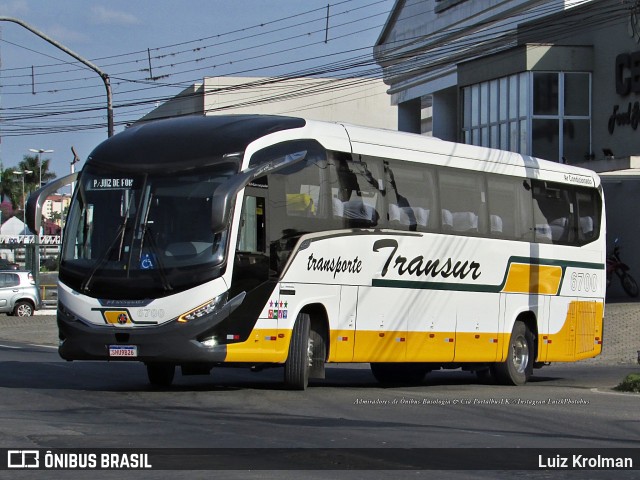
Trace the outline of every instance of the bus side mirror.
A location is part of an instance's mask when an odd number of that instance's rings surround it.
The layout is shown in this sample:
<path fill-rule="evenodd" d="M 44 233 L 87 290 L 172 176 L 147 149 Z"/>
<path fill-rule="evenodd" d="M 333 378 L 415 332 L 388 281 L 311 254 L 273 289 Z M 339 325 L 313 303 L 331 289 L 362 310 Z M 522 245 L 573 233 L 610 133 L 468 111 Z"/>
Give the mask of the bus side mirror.
<path fill-rule="evenodd" d="M 244 172 L 237 174 L 224 183 L 218 186 L 214 192 L 212 199 L 211 228 L 214 233 L 218 233 L 227 228 L 232 207 L 232 202 L 234 202 L 238 193 L 248 184 L 256 178 L 267 173 L 272 173 L 278 171 L 287 166 L 295 164 L 300 162 L 306 158 L 307 150 L 296 152 L 296 153 L 285 155 L 279 158 L 263 164 Z"/>
<path fill-rule="evenodd" d="M 76 181 L 80 172 L 73 172 L 75 173 L 59 178 L 55 179 L 31 193 L 27 202 L 25 215 L 28 228 L 36 235 L 40 234 L 42 207 L 48 196 L 59 189 Z"/>
<path fill-rule="evenodd" d="M 253 172 L 244 172 L 236 175 L 226 182 L 217 187 L 212 197 L 211 227 L 212 233 L 218 233 L 226 229 L 228 225 L 231 212 L 233 209 L 233 203 L 239 193 L 253 177 Z"/>

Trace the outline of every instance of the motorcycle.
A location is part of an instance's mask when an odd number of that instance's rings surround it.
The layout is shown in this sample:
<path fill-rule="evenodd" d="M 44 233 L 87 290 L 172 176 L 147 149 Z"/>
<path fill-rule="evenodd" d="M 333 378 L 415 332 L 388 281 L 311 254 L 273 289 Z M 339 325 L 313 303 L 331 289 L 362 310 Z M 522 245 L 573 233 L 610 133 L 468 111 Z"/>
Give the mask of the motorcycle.
<path fill-rule="evenodd" d="M 609 287 L 614 273 L 617 275 L 621 282 L 623 289 L 630 297 L 638 297 L 640 291 L 634 278 L 629 273 L 630 267 L 621 261 L 620 256 L 620 248 L 618 244 L 618 239 L 616 238 L 614 242 L 614 247 L 612 253 L 607 256 L 606 265 L 606 271 L 607 287 Z"/>

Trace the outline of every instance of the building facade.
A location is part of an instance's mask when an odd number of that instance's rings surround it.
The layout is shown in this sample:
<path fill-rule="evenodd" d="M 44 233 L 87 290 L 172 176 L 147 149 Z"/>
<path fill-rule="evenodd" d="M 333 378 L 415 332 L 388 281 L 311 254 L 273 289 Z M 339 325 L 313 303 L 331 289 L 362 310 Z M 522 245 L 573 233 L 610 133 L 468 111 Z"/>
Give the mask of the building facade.
<path fill-rule="evenodd" d="M 392 103 L 398 107 L 397 127 L 401 130 L 430 134 L 448 140 L 502 149 L 589 168 L 599 173 L 603 179 L 608 220 L 608 242 L 621 237 L 624 259 L 631 264 L 632 272 L 640 272 L 640 250 L 635 246 L 640 224 L 640 124 L 640 3 L 635 0 L 485 0 L 481 2 L 466 0 L 397 0 L 374 49 L 375 60 L 381 65 Z"/>
<path fill-rule="evenodd" d="M 71 198 L 70 194 L 60 194 L 56 193 L 47 197 L 42 207 L 42 214 L 45 219 L 50 221 L 62 228 L 62 219 L 65 218 L 67 212 L 70 204 Z"/>
<path fill-rule="evenodd" d="M 144 116 L 139 121 L 187 115 L 253 114 L 288 115 L 302 117 L 315 120 L 338 121 L 379 128 L 396 129 L 396 107 L 391 105 L 385 84 L 380 79 L 358 78 L 298 78 L 292 79 L 249 77 L 205 77 L 203 82 L 190 87 Z"/>

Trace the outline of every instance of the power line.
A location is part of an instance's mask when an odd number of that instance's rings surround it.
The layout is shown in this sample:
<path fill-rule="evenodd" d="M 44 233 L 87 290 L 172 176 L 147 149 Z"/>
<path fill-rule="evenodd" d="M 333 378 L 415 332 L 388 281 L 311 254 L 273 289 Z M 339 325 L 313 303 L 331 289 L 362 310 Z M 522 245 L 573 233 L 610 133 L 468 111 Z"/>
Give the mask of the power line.
<path fill-rule="evenodd" d="M 274 85 L 288 78 L 293 78 L 297 75 L 302 76 L 318 76 L 339 73 L 356 68 L 366 69 L 361 72 L 360 76 L 369 75 L 379 78 L 381 74 L 371 55 L 360 55 L 348 50 L 340 53 L 352 54 L 346 60 L 336 61 L 308 69 L 303 69 L 283 76 L 265 80 L 263 86 Z M 482 48 L 476 49 L 475 54 L 480 55 L 507 43 L 515 41 L 519 36 L 523 38 L 530 34 L 524 26 L 518 31 L 512 31 L 496 39 L 494 34 L 489 31 L 482 35 L 477 35 L 467 42 L 461 41 L 454 44 L 450 42 L 435 43 L 431 47 L 440 49 L 441 59 L 431 63 L 427 68 L 434 69 L 452 63 L 452 58 L 443 58 L 460 49 L 470 48 L 479 43 L 483 43 Z M 613 19 L 618 18 L 624 9 L 620 8 L 607 10 L 594 8 L 588 24 L 574 25 L 564 22 L 559 22 L 552 33 L 567 37 L 576 31 L 586 26 L 593 27 L 601 26 Z M 395 74 L 408 74 L 412 69 L 411 65 L 402 65 L 408 60 L 414 58 L 424 58 L 428 53 L 413 50 L 409 52 L 400 52 L 388 57 L 393 62 L 399 62 Z M 121 109 L 135 109 L 139 111 L 142 106 L 171 98 L 162 96 L 133 101 L 117 103 L 116 108 Z M 90 107 L 71 111 L 54 111 L 53 115 L 60 115 L 96 111 L 99 107 Z M 295 95 L 313 95 L 324 92 L 321 88 L 314 91 L 298 92 Z M 285 98 L 272 95 L 260 100 L 260 102 L 273 101 Z M 317 60 L 318 56 L 309 59 L 282 63 L 292 65 L 304 61 Z M 49 131 L 65 131 L 66 127 L 51 127 Z M 45 113 L 33 118 L 45 118 L 49 115 Z M 83 128 L 99 128 L 86 124 Z M 26 120 L 31 117 L 27 115 L 21 119 Z M 103 127 L 103 123 L 93 124 Z M 149 91 L 148 87 L 141 91 Z M 232 104 L 225 108 L 233 108 Z M 46 131 L 44 127 L 39 132 Z M 514 22 L 520 20 L 515 17 Z M 325 86 L 326 90 L 332 86 Z M 256 104 L 249 101 L 249 105 Z M 73 128 L 81 128 L 75 125 Z M 359 51 L 366 49 L 355 49 Z"/>

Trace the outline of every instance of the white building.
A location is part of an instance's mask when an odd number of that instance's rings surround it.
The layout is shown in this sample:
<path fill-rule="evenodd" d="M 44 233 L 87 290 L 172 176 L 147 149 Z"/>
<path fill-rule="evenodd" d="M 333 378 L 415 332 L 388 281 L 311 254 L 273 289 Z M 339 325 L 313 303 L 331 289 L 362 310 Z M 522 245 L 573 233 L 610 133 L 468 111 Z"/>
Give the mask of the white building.
<path fill-rule="evenodd" d="M 632 273 L 640 271 L 640 250 L 635 245 L 640 231 L 640 140 L 640 3 L 636 1 L 609 0 L 397 0 L 374 48 L 374 56 L 383 69 L 383 76 L 393 105 L 398 105 L 398 130 L 432 134 L 443 139 L 502 149 L 590 168 L 602 174 L 608 222 L 607 230 L 609 249 L 615 237 L 621 237 L 623 260 L 631 265 Z"/>
<path fill-rule="evenodd" d="M 53 194 L 46 199 L 42 207 L 42 214 L 46 219 L 55 221 L 57 225 L 61 226 L 65 211 L 69 206 L 72 197 L 68 194 Z"/>
<path fill-rule="evenodd" d="M 336 121 L 381 128 L 396 129 L 396 107 L 391 105 L 384 83 L 380 79 L 358 78 L 337 79 L 333 78 L 297 78 L 293 79 L 242 77 L 206 77 L 201 84 L 193 85 L 140 119 L 139 121 L 193 114 L 209 115 L 224 114 L 269 114 L 297 116 L 315 120 Z"/>

